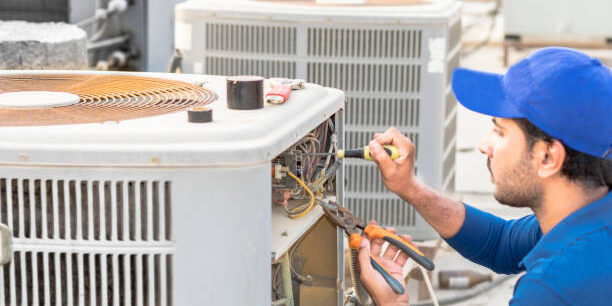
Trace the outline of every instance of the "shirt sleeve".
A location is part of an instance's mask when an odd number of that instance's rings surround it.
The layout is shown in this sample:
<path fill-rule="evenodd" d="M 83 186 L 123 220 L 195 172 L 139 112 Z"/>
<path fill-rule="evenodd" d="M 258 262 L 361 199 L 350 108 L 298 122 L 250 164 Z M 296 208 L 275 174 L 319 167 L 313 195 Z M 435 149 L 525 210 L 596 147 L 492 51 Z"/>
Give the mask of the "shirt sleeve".
<path fill-rule="evenodd" d="M 549 305 L 572 305 L 558 292 L 557 292 L 545 283 L 539 280 L 528 278 L 528 276 L 523 276 L 517 283 L 515 287 L 513 298 L 510 300 L 509 305 L 516 306 L 523 306 L 532 305 L 536 306 Z"/>
<path fill-rule="evenodd" d="M 474 262 L 489 268 L 497 273 L 510 274 L 517 273 L 525 269 L 518 264 L 535 245 L 542 235 L 538 222 L 533 214 L 522 218 L 508 221 L 465 204 L 466 213 L 464 222 L 458 233 L 452 237 L 445 240 L 464 257 Z"/>

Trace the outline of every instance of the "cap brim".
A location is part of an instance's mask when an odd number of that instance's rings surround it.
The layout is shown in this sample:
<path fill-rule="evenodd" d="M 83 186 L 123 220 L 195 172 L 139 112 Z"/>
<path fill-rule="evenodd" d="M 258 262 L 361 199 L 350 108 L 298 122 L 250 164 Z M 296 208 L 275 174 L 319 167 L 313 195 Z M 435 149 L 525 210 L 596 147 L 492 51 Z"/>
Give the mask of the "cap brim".
<path fill-rule="evenodd" d="M 456 68 L 453 74 L 452 81 L 452 89 L 458 101 L 465 107 L 473 111 L 494 117 L 509 118 L 518 118 L 525 117 L 506 98 L 503 80 L 503 75 L 478 71 L 462 68 Z"/>

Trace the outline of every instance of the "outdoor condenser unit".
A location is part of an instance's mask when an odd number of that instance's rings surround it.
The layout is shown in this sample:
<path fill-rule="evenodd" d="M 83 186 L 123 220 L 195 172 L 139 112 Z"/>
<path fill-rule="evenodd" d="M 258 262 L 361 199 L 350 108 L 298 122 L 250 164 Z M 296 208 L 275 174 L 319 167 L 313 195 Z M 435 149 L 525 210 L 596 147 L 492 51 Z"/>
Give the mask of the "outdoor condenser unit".
<path fill-rule="evenodd" d="M 191 0 L 176 6 L 175 44 L 183 53 L 183 69 L 190 73 L 219 74 L 254 74 L 272 77 L 299 78 L 345 91 L 348 100 L 346 110 L 346 148 L 365 146 L 371 140 L 374 132 L 381 132 L 393 125 L 417 144 L 417 174 L 423 181 L 444 191 L 453 192 L 455 176 L 456 102 L 450 88 L 451 73 L 459 62 L 460 38 L 460 4 L 454 1 L 391 0 L 347 1 L 360 4 L 333 4 L 334 1 L 203 1 Z M 396 196 L 387 191 L 382 182 L 377 167 L 372 163 L 362 161 L 346 160 L 346 206 L 364 219 L 375 219 L 382 223 L 412 235 L 414 239 L 427 239 L 435 237 L 435 233 L 412 208 Z"/>
<path fill-rule="evenodd" d="M 337 144 L 342 145 L 344 95 L 341 91 L 310 84 L 294 93 L 285 105 L 266 105 L 263 109 L 243 111 L 227 109 L 225 98 L 226 78 L 217 76 L 132 73 L 107 73 L 60 71 L 1 71 L 0 77 L 0 217 L 2 234 L 11 233 L 12 241 L 1 235 L 0 305 L 270 305 L 274 294 L 290 298 L 291 270 L 313 279 L 311 286 L 292 286 L 294 294 L 303 305 L 315 305 L 314 298 L 326 305 L 343 303 L 343 233 L 322 216 L 321 208 L 316 206 L 302 218 L 290 219 L 280 207 L 273 204 L 272 190 L 276 188 L 273 161 L 281 168 L 283 158 L 304 136 L 327 121 L 339 135 Z M 208 123 L 189 123 L 187 110 L 198 111 L 213 111 L 213 121 Z M 342 200 L 342 189 L 340 185 L 327 195 Z M 342 181 L 342 167 L 335 175 Z M 288 269 L 275 269 L 279 262 Z"/>

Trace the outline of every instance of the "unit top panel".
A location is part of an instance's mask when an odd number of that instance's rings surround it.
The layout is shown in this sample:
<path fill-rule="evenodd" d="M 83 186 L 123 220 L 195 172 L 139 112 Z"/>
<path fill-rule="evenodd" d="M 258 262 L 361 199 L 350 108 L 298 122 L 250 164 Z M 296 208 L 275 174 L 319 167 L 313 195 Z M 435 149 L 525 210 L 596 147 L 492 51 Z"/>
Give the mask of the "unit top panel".
<path fill-rule="evenodd" d="M 266 105 L 261 110 L 232 110 L 227 108 L 226 95 L 226 77 L 199 75 L 142 73 L 118 73 L 113 74 L 171 79 L 199 85 L 212 90 L 218 95 L 218 100 L 206 106 L 213 109 L 213 123 L 188 123 L 186 110 L 163 115 L 105 123 L 10 127 L 0 127 L 0 163 L 12 165 L 80 165 L 105 166 L 221 166 L 265 163 L 283 151 L 344 106 L 344 93 L 336 89 L 326 88 L 313 84 L 307 84 L 305 89 L 293 91 L 288 102 L 282 105 Z M 44 71 L 45 74 L 54 73 L 60 74 L 75 73 L 91 74 L 101 72 Z M 1 75 L 14 74 L 42 73 L 29 71 L 4 71 Z"/>
<path fill-rule="evenodd" d="M 309 0 L 286 1 L 262 0 L 224 1 L 218 0 L 191 0 L 176 5 L 177 20 L 184 20 L 185 16 L 192 14 L 225 19 L 258 19 L 270 21 L 286 21 L 356 23 L 362 24 L 373 23 L 395 24 L 400 23 L 421 23 L 425 24 L 438 23 L 448 24 L 449 17 L 455 18 L 459 16 L 460 3 L 453 0 L 366 0 L 362 3 L 352 4 L 333 3 L 331 0 L 326 3 Z"/>

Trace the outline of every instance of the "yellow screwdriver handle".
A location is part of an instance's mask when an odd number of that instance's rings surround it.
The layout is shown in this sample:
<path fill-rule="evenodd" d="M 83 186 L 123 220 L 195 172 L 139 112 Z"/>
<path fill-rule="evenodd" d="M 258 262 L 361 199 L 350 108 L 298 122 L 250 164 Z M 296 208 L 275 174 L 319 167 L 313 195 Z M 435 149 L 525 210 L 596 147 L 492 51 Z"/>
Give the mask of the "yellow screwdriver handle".
<path fill-rule="evenodd" d="M 337 154 L 338 158 L 361 158 L 367 160 L 372 161 L 373 159 L 370 153 L 369 146 L 365 146 L 365 147 L 357 149 L 342 150 L 338 150 Z M 390 145 L 384 145 L 383 147 L 389 156 L 394 160 L 400 157 L 399 149 L 397 147 Z"/>
<path fill-rule="evenodd" d="M 384 145 L 383 147 L 392 160 L 394 160 L 400 157 L 400 153 L 398 148 L 394 146 L 390 145 Z M 365 146 L 364 149 L 364 159 L 369 160 L 373 160 L 372 156 L 370 154 L 369 146 Z"/>

